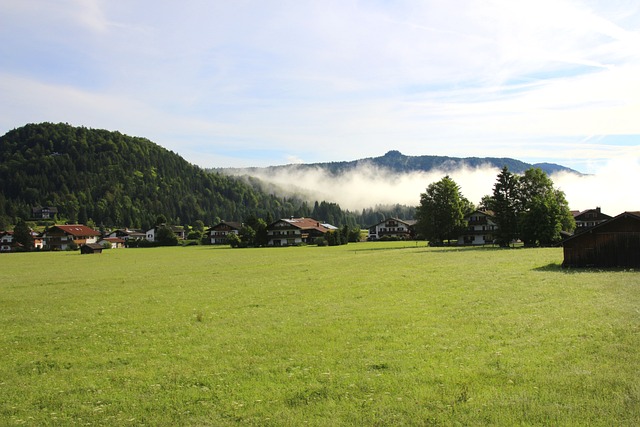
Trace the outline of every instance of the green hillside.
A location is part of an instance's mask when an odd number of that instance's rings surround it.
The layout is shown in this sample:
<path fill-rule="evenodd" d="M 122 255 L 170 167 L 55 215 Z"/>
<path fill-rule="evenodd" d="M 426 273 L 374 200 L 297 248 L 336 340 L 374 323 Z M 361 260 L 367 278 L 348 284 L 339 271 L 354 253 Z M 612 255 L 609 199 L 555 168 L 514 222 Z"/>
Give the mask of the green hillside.
<path fill-rule="evenodd" d="M 133 137 L 110 131 L 75 127 L 65 124 L 42 123 L 29 125 L 10 131 L 0 138 L 0 217 L 6 225 L 18 218 L 30 218 L 33 206 L 54 206 L 58 208 L 60 217 L 71 222 L 85 223 L 92 220 L 97 225 L 145 228 L 153 225 L 158 215 L 163 215 L 171 222 L 177 224 L 190 224 L 199 219 L 210 225 L 219 220 L 241 220 L 249 215 L 267 218 L 295 215 L 306 206 L 302 201 L 278 198 L 260 191 L 244 181 L 223 175 L 207 172 L 189 163 L 178 155 L 144 138 Z"/>

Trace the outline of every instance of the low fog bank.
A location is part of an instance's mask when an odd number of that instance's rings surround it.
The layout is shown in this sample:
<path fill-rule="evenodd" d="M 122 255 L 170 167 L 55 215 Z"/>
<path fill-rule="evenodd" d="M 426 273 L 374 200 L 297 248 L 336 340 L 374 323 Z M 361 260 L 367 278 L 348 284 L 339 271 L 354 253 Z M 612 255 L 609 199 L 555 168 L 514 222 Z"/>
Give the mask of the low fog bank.
<path fill-rule="evenodd" d="M 400 174 L 369 165 L 364 165 L 342 174 L 335 176 L 320 168 L 297 168 L 282 170 L 269 174 L 265 171 L 252 170 L 249 174 L 283 189 L 281 196 L 307 194 L 309 201 L 322 200 L 338 203 L 343 209 L 355 211 L 380 205 L 388 205 L 401 204 L 411 206 L 418 206 L 421 195 L 430 183 L 435 182 L 448 175 L 460 186 L 462 194 L 472 202 L 477 205 L 483 196 L 492 193 L 493 187 L 500 170 L 490 166 L 474 168 L 465 167 L 450 171 L 435 170 L 427 172 L 413 172 Z M 592 175 L 581 175 L 565 172 L 553 174 L 551 177 L 555 186 L 565 192 L 571 210 L 584 210 L 600 206 L 604 213 L 614 216 L 624 211 L 640 210 L 640 166 L 637 159 L 622 161 L 613 161 Z"/>
<path fill-rule="evenodd" d="M 551 177 L 556 187 L 565 192 L 571 210 L 583 210 L 598 207 L 602 207 L 602 212 L 611 216 L 615 216 L 625 211 L 640 211 L 640 159 L 636 158 L 628 159 L 618 159 L 610 160 L 605 166 L 598 168 L 594 174 L 581 176 L 571 173 L 562 172 L 554 174 Z"/>

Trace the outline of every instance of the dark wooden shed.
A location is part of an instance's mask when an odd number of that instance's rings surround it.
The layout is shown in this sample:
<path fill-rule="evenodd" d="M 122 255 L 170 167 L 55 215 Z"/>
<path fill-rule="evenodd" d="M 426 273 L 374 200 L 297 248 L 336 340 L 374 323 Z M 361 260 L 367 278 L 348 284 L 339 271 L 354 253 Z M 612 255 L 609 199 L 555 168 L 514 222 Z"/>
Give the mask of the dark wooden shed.
<path fill-rule="evenodd" d="M 89 254 L 102 253 L 103 248 L 104 249 L 102 245 L 93 243 L 91 244 L 85 244 L 80 247 L 80 253 L 83 254 Z"/>
<path fill-rule="evenodd" d="M 597 225 L 582 233 L 578 233 L 563 241 L 564 260 L 563 267 L 617 267 L 640 268 L 640 212 L 625 212 L 617 216 Z"/>

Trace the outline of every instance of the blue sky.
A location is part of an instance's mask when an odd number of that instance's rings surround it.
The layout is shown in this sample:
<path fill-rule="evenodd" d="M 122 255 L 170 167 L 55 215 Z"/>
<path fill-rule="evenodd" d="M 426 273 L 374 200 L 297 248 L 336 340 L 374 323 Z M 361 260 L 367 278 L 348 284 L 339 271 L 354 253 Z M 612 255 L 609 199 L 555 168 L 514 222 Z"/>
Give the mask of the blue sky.
<path fill-rule="evenodd" d="M 341 161 L 382 155 L 393 148 L 409 155 L 427 155 L 512 157 L 531 162 L 557 162 L 591 174 L 620 158 L 640 169 L 640 3 L 635 0 L 571 1 L 464 0 L 368 1 L 196 1 L 169 2 L 116 0 L 2 0 L 0 8 L 0 134 L 28 123 L 47 121 L 107 129 L 148 138 L 203 167 L 260 166 L 300 162 Z"/>

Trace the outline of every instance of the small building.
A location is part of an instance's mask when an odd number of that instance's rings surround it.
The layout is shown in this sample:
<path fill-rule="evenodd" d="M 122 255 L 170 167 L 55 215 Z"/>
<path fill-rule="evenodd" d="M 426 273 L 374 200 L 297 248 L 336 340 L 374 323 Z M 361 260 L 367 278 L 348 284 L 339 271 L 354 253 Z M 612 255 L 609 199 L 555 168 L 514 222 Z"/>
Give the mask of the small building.
<path fill-rule="evenodd" d="M 110 248 L 114 249 L 121 248 L 125 248 L 126 241 L 122 238 L 116 237 L 105 237 L 98 242 L 98 244 L 104 246 L 108 244 Z"/>
<path fill-rule="evenodd" d="M 312 218 L 291 218 L 287 219 L 281 219 L 271 224 L 267 227 L 268 246 L 293 246 L 303 244 L 309 244 L 314 242 L 317 237 L 323 237 L 331 229 L 322 223 Z"/>
<path fill-rule="evenodd" d="M 206 232 L 208 239 L 212 245 L 221 244 L 227 244 L 227 238 L 228 234 L 233 233 L 238 235 L 242 227 L 242 223 L 236 222 L 229 222 L 223 221 L 208 229 Z"/>
<path fill-rule="evenodd" d="M 142 240 L 146 238 L 146 233 L 136 230 L 131 230 L 126 228 L 124 229 L 117 229 L 112 231 L 105 235 L 105 238 L 119 238 L 124 240 L 125 242 L 131 240 Z"/>
<path fill-rule="evenodd" d="M 495 232 L 498 228 L 492 211 L 476 210 L 465 217 L 468 225 L 466 230 L 458 239 L 458 245 L 480 245 L 493 244 L 495 240 Z"/>
<path fill-rule="evenodd" d="M 102 245 L 95 243 L 87 243 L 89 244 L 84 244 L 80 246 L 80 253 L 83 254 L 91 254 L 102 253 L 103 247 Z"/>
<path fill-rule="evenodd" d="M 15 241 L 13 231 L 0 231 L 0 252 L 12 252 L 22 250 L 24 249 L 23 245 Z M 33 248 L 38 249 L 43 249 L 43 243 L 41 235 L 37 232 L 31 231 L 30 234 L 32 238 L 33 242 Z"/>
<path fill-rule="evenodd" d="M 75 224 L 73 225 L 57 225 L 53 226 L 44 232 L 42 236 L 43 240 L 44 249 L 53 250 L 65 250 L 74 248 L 84 244 L 97 243 L 97 240 L 100 233 L 93 229 L 84 225 Z"/>
<path fill-rule="evenodd" d="M 620 215 L 598 224 L 581 233 L 575 234 L 562 242 L 564 256 L 563 267 L 615 267 L 636 268 L 640 267 L 640 212 L 625 212 Z"/>
<path fill-rule="evenodd" d="M 146 231 L 145 235 L 147 241 L 151 242 L 155 242 L 157 233 L 159 228 L 166 227 L 164 224 L 159 226 L 152 228 Z M 184 227 L 180 226 L 168 226 L 173 232 L 179 240 L 185 240 L 186 234 Z"/>
<path fill-rule="evenodd" d="M 33 231 L 32 230 L 31 234 L 33 241 L 33 245 L 34 249 L 39 250 L 43 249 L 44 247 L 44 243 L 42 235 L 43 234 Z"/>
<path fill-rule="evenodd" d="M 415 231 L 414 227 L 417 221 L 415 220 L 404 220 L 396 218 L 388 218 L 368 228 L 368 233 L 367 240 L 374 241 L 383 239 L 406 240 L 412 240 L 415 236 Z"/>
<path fill-rule="evenodd" d="M 589 209 L 582 211 L 577 212 L 573 212 L 572 211 L 576 225 L 575 233 L 579 233 L 588 229 L 589 228 L 611 219 L 612 217 L 606 214 L 602 213 L 600 207 L 596 207 L 595 209 Z"/>
<path fill-rule="evenodd" d="M 32 219 L 53 219 L 58 213 L 57 207 L 44 206 L 32 207 Z"/>
<path fill-rule="evenodd" d="M 14 242 L 14 238 L 13 231 L 0 231 L 0 252 L 10 252 L 14 250 L 15 249 Z"/>

